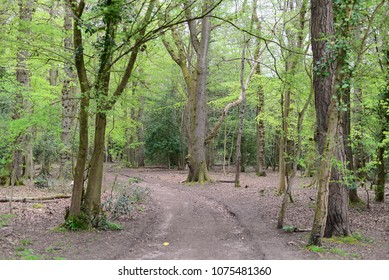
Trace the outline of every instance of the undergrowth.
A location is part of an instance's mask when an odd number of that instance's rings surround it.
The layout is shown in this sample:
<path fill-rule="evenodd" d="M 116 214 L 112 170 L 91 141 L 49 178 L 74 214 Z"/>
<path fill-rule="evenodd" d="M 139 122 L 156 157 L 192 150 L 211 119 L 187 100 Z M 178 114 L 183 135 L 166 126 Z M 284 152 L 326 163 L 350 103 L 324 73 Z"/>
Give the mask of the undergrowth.
<path fill-rule="evenodd" d="M 328 238 L 323 238 L 323 241 L 326 245 L 321 247 L 311 245 L 306 247 L 306 249 L 312 252 L 321 253 L 329 253 L 341 256 L 342 257 L 350 259 L 359 259 L 361 255 L 354 253 L 349 253 L 343 249 L 334 247 L 335 244 L 342 245 L 356 246 L 361 245 L 365 245 L 370 244 L 374 242 L 372 239 L 368 238 L 357 232 L 356 232 L 349 236 L 345 236 Z M 350 248 L 352 247 L 347 247 Z"/>
<path fill-rule="evenodd" d="M 0 228 L 7 226 L 8 226 L 11 221 L 13 217 L 13 215 L 11 214 L 0 214 Z"/>
<path fill-rule="evenodd" d="M 102 204 L 102 209 L 106 212 L 110 214 L 110 218 L 115 219 L 124 216 L 128 216 L 132 214 L 134 210 L 140 210 L 143 208 L 138 205 L 145 200 L 149 193 L 149 189 L 143 188 L 136 186 L 127 187 L 126 188 L 120 187 L 118 192 L 114 195 L 112 195 L 105 200 Z"/>

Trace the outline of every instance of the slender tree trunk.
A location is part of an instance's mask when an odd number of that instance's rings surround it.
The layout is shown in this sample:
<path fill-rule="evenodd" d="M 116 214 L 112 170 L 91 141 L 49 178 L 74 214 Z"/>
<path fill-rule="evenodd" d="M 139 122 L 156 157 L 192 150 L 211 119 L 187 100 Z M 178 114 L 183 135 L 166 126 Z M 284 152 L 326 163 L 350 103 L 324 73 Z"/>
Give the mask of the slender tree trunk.
<path fill-rule="evenodd" d="M 26 108 L 27 101 L 24 97 L 24 93 L 29 91 L 30 84 L 29 71 L 27 66 L 27 62 L 29 57 L 29 51 L 23 46 L 19 46 L 17 53 L 16 78 L 20 86 L 16 95 L 17 105 L 14 109 L 12 119 L 20 119 Z M 16 140 L 14 145 L 11 168 L 11 182 L 17 185 L 22 184 L 23 180 L 23 161 L 27 152 L 29 174 L 25 177 L 29 178 L 32 174 L 33 167 L 30 166 L 32 160 L 29 156 L 31 151 L 31 139 L 23 133 Z M 19 19 L 18 40 L 21 45 L 27 40 L 26 36 L 30 33 L 29 27 L 28 26 L 32 19 L 33 11 L 33 3 L 28 0 L 18 0 L 19 10 Z"/>
<path fill-rule="evenodd" d="M 137 117 L 137 122 L 140 123 L 139 128 L 138 126 L 137 137 L 138 145 L 139 145 L 137 149 L 137 166 L 140 167 L 144 167 L 145 165 L 144 146 L 143 141 L 144 143 L 144 134 L 142 122 L 144 110 L 144 104 L 145 100 L 144 96 L 140 96 L 139 99 L 139 107 Z"/>
<path fill-rule="evenodd" d="M 76 76 L 73 67 L 73 63 L 65 61 L 64 66 L 64 75 L 65 75 L 62 88 L 62 94 L 61 98 L 62 104 L 61 140 L 63 144 L 63 147 L 60 153 L 60 166 L 59 177 L 67 179 L 71 177 L 73 168 L 71 160 L 72 147 L 71 146 L 71 132 L 74 125 L 74 121 L 76 110 L 74 101 L 76 89 Z M 71 9 L 66 3 L 64 6 L 65 11 L 64 24 L 64 30 L 69 33 L 72 29 L 72 20 L 71 22 L 72 13 Z M 64 38 L 64 49 L 70 56 L 74 47 L 72 37 L 69 35 Z"/>
<path fill-rule="evenodd" d="M 245 104 L 245 93 L 244 95 L 245 89 L 243 92 L 242 99 L 242 103 L 240 104 L 239 123 L 236 146 L 236 164 L 235 183 L 235 187 L 241 187 L 240 182 L 240 178 L 242 155 L 241 147 L 243 130 L 244 128 L 244 124 Z"/>
<path fill-rule="evenodd" d="M 82 32 L 79 26 L 80 23 L 74 18 L 73 31 L 73 36 L 75 60 L 75 64 L 79 81 L 81 92 L 79 112 L 79 143 L 77 157 L 74 172 L 74 181 L 70 208 L 68 217 L 75 217 L 79 215 L 81 211 L 81 207 L 83 199 L 84 187 L 84 176 L 89 146 L 88 135 L 88 120 L 89 116 L 88 112 L 89 106 L 89 95 L 90 87 L 84 62 Z M 73 7 L 73 12 L 78 19 L 82 15 L 84 7 L 81 2 L 78 7 Z M 68 0 L 68 5 L 72 5 L 73 0 Z"/>
<path fill-rule="evenodd" d="M 256 172 L 257 176 L 266 176 L 265 155 L 265 128 L 264 121 L 262 117 L 264 110 L 264 90 L 262 85 L 259 85 L 257 91 L 258 100 L 258 104 L 256 110 L 257 116 L 260 118 L 257 120 L 256 131 L 256 145 L 257 149 L 256 154 Z M 257 75 L 261 75 L 260 65 L 258 66 Z"/>

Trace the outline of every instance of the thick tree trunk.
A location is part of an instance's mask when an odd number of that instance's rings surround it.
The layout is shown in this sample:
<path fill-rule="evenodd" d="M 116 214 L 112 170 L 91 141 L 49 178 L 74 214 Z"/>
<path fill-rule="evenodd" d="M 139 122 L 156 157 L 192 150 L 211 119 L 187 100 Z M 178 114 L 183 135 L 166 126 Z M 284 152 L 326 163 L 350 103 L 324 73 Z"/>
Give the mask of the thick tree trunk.
<path fill-rule="evenodd" d="M 322 159 L 319 166 L 319 173 L 317 179 L 318 190 L 316 202 L 316 206 L 312 230 L 310 234 L 309 244 L 319 246 L 321 246 L 321 241 L 325 231 L 328 212 L 329 188 L 331 176 L 332 160 L 334 154 L 336 142 L 335 139 L 337 131 L 338 121 L 338 113 L 335 104 L 335 100 L 331 104 L 328 121 L 328 130 L 322 141 L 323 144 L 322 149 Z"/>
<path fill-rule="evenodd" d="M 348 195 L 347 188 L 341 181 L 342 175 L 336 166 L 332 168 L 332 159 L 334 155 L 343 167 L 345 163 L 343 134 L 342 129 L 342 121 L 339 115 L 339 108 L 335 103 L 341 103 L 338 90 L 342 84 L 342 75 L 343 61 L 335 60 L 331 57 L 335 54 L 328 51 L 327 45 L 334 40 L 334 22 L 332 0 L 326 0 L 322 1 L 316 0 L 311 0 L 311 30 L 313 57 L 315 69 L 314 74 L 314 81 L 315 103 L 317 119 L 317 139 L 319 152 L 321 156 L 320 167 L 318 177 L 318 195 L 314 223 L 310 239 L 310 244 L 320 245 L 322 236 L 330 237 L 333 234 L 349 235 L 348 214 Z M 331 178 L 331 188 L 329 188 L 329 178 Z M 338 53 L 338 57 L 342 57 L 342 53 Z"/>
<path fill-rule="evenodd" d="M 343 175 L 339 169 L 346 169 L 346 156 L 344 148 L 344 142 L 342 128 L 343 130 L 343 125 L 338 122 L 337 134 L 335 140 L 335 155 L 339 165 L 333 167 L 331 174 L 331 181 L 329 187 L 328 212 L 324 236 L 329 238 L 333 236 L 346 236 L 350 235 L 348 211 L 349 199 L 348 186 L 344 184 L 344 180 Z M 343 168 L 338 168 L 340 164 Z"/>
<path fill-rule="evenodd" d="M 211 180 L 210 179 L 206 163 L 206 148 L 205 144 L 207 116 L 206 99 L 206 88 L 208 60 L 208 53 L 211 28 L 210 29 L 209 14 L 201 19 L 201 37 L 198 41 L 196 28 L 193 21 L 188 23 L 190 31 L 192 44 L 196 52 L 197 56 L 196 70 L 197 70 L 195 89 L 192 96 L 189 97 L 190 107 L 190 134 L 189 153 L 187 157 L 187 161 L 189 169 L 189 173 L 186 182 L 198 182 L 203 183 Z M 203 11 L 208 10 L 209 5 L 204 4 Z"/>

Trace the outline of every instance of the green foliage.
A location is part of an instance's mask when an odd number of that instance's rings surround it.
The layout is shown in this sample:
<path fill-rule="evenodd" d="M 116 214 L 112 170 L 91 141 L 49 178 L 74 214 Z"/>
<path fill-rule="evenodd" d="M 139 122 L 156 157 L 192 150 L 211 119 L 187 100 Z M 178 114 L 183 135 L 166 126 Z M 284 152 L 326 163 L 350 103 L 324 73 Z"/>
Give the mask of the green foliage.
<path fill-rule="evenodd" d="M 158 110 L 153 110 L 145 121 L 145 153 L 147 161 L 153 164 L 173 165 L 177 166 L 179 165 L 180 155 L 182 151 L 180 151 L 180 126 L 179 119 L 180 117 L 174 109 L 170 107 L 163 107 Z"/>
<path fill-rule="evenodd" d="M 308 248 L 306 249 L 312 252 L 320 253 L 324 253 L 326 250 L 322 247 L 317 246 L 313 245 L 308 246 L 305 248 Z"/>
<path fill-rule="evenodd" d="M 40 255 L 35 254 L 33 250 L 32 249 L 24 248 L 16 253 L 16 257 L 17 256 L 22 260 L 40 260 L 44 258 Z"/>
<path fill-rule="evenodd" d="M 16 252 L 16 256 L 18 257 L 22 260 L 41 260 L 43 257 L 34 253 L 33 249 L 29 248 L 26 248 L 30 245 L 32 245 L 32 243 L 31 241 L 26 239 L 22 239 L 21 241 L 20 239 L 20 246 L 19 246 L 15 248 Z"/>
<path fill-rule="evenodd" d="M 49 184 L 47 176 L 43 174 L 39 174 L 34 180 L 34 186 L 40 188 L 48 188 L 49 186 Z"/>
<path fill-rule="evenodd" d="M 108 198 L 102 203 L 102 207 L 104 211 L 109 212 L 111 216 L 111 218 L 116 219 L 123 216 L 127 216 L 131 215 L 134 210 L 138 209 L 136 206 L 145 200 L 149 193 L 150 190 L 136 186 L 131 187 L 122 187 L 116 195 Z"/>
<path fill-rule="evenodd" d="M 286 227 L 285 225 L 282 229 L 283 231 L 288 232 L 294 232 L 296 229 L 296 227 L 288 225 Z"/>
<path fill-rule="evenodd" d="M 0 212 L 0 228 L 7 226 L 8 226 L 14 216 L 11 214 L 1 214 Z"/>
<path fill-rule="evenodd" d="M 85 212 L 81 211 L 79 215 L 75 216 L 69 216 L 66 220 L 63 226 L 66 229 L 71 231 L 86 230 L 90 230 L 91 228 L 91 222 L 90 218 Z"/>

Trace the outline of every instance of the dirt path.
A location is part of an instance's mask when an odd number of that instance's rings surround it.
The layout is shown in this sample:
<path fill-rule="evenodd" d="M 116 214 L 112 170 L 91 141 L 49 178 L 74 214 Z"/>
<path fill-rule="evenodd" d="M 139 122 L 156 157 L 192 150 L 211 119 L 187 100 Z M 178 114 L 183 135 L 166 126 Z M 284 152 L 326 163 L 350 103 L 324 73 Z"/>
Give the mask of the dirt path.
<path fill-rule="evenodd" d="M 144 236 L 137 242 L 130 252 L 115 256 L 120 259 L 258 259 L 301 259 L 306 258 L 303 254 L 286 246 L 285 240 L 279 238 L 275 232 L 274 228 L 270 229 L 256 212 L 253 199 L 244 201 L 244 197 L 235 196 L 241 190 L 234 189 L 231 185 L 215 184 L 200 186 L 188 186 L 181 184 L 162 181 L 159 173 L 155 172 L 155 177 L 147 177 L 140 173 L 136 174 L 144 181 L 139 185 L 150 188 L 152 201 L 155 202 L 157 218 L 153 224 L 144 232 Z M 164 246 L 165 241 L 170 245 Z M 250 215 L 250 210 L 255 212 Z M 223 191 L 224 195 L 219 194 Z"/>

